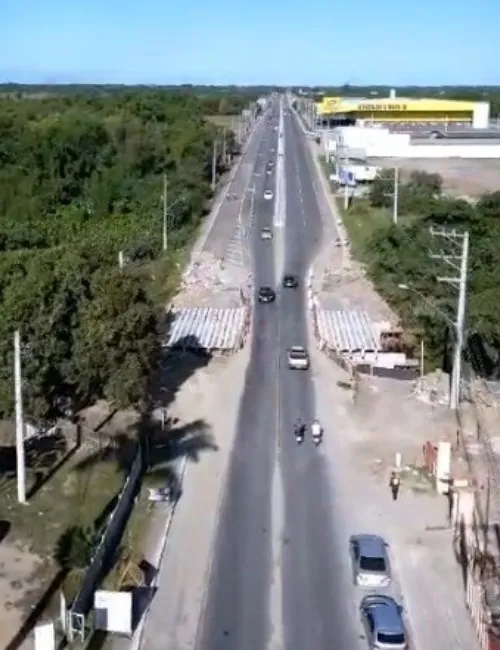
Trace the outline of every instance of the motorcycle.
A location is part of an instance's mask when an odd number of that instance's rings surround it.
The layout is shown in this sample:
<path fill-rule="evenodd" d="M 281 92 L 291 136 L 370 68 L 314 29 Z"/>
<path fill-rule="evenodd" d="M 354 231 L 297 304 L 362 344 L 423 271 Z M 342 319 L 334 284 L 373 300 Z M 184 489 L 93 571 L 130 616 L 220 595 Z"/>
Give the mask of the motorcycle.
<path fill-rule="evenodd" d="M 323 432 L 322 428 L 316 423 L 314 423 L 312 429 L 312 436 L 315 446 L 317 446 L 322 442 Z"/>
<path fill-rule="evenodd" d="M 304 440 L 304 434 L 303 430 L 300 429 L 295 431 L 295 436 L 297 444 L 302 444 Z"/>
<path fill-rule="evenodd" d="M 316 447 L 317 446 L 322 442 L 322 434 L 320 433 L 316 433 L 318 434 L 313 434 L 313 441 Z"/>

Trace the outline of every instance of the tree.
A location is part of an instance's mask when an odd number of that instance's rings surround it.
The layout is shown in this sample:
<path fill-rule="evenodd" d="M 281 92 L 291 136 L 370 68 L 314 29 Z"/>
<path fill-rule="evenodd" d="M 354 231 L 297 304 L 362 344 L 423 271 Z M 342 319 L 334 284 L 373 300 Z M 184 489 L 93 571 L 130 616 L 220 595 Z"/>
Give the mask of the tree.
<path fill-rule="evenodd" d="M 435 245 L 429 233 L 429 226 L 468 230 L 470 234 L 467 327 L 473 341 L 476 357 L 481 352 L 481 367 L 496 376 L 500 371 L 500 231 L 500 191 L 485 196 L 474 206 L 464 201 L 440 196 L 441 182 L 437 176 L 420 173 L 412 174 L 408 183 L 402 183 L 400 189 L 403 214 L 413 214 L 414 219 L 400 221 L 398 226 L 388 225 L 375 230 L 365 245 L 365 258 L 369 261 L 368 270 L 377 287 L 401 316 L 406 325 L 425 338 L 429 357 L 439 364 L 442 359 L 444 341 L 451 341 L 446 320 L 439 316 L 438 309 L 453 320 L 456 309 L 456 295 L 436 279 L 441 273 L 428 255 Z M 385 202 L 385 188 L 390 177 L 388 172 L 384 172 L 371 189 L 369 200 L 378 207 Z M 418 293 L 399 290 L 399 284 L 408 284 Z M 417 294 L 425 296 L 426 300 L 420 299 Z"/>
<path fill-rule="evenodd" d="M 82 310 L 80 324 L 75 335 L 75 348 L 73 372 L 77 382 L 79 401 L 84 403 L 104 396 L 116 406 L 140 405 L 147 392 L 148 381 L 159 360 L 160 352 L 157 315 L 143 287 L 143 277 L 123 274 L 116 270 L 105 270 L 94 274 L 90 287 L 91 297 Z"/>
<path fill-rule="evenodd" d="M 99 540 L 99 536 L 92 527 L 72 526 L 63 532 L 58 541 L 54 553 L 54 558 L 62 569 L 69 571 L 76 569 L 82 570 L 87 568 L 90 564 Z"/>
<path fill-rule="evenodd" d="M 68 87 L 33 96 L 24 88 L 0 99 L 0 340 L 0 417 L 12 415 L 12 333 L 20 327 L 24 347 L 25 411 L 33 421 L 50 420 L 79 409 L 103 397 L 119 406 L 142 405 L 147 399 L 149 377 L 157 365 L 160 352 L 158 326 L 162 311 L 152 304 L 148 291 L 150 279 L 140 272 L 140 265 L 151 262 L 161 250 L 161 197 L 164 171 L 169 175 L 169 196 L 179 200 L 171 216 L 170 241 L 173 260 L 194 234 L 212 194 L 210 186 L 213 142 L 221 133 L 204 118 L 210 112 L 238 113 L 259 91 L 244 89 L 197 91 L 191 87 L 171 90 Z M 124 252 L 130 266 L 118 272 L 118 251 Z"/>

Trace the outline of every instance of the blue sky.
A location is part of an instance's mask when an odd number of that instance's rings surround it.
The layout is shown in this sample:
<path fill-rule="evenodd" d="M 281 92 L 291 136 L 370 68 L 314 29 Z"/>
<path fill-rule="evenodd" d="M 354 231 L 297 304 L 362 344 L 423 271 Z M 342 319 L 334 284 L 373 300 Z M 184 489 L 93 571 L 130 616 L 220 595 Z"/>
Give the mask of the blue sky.
<path fill-rule="evenodd" d="M 32 83 L 138 83 L 175 84 L 180 83 L 313 85 L 318 84 L 413 84 L 430 85 L 453 84 L 500 84 L 500 66 L 497 46 L 500 35 L 500 2 L 496 0 L 412 0 L 358 0 L 353 2 L 316 0 L 242 0 L 238 3 L 223 0 L 0 0 L 0 80 Z"/>

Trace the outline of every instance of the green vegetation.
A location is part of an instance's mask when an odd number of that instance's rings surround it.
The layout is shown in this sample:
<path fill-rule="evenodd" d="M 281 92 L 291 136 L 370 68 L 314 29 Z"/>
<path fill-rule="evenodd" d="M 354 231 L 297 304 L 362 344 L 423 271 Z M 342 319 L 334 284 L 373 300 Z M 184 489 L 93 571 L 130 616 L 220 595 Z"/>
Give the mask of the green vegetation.
<path fill-rule="evenodd" d="M 0 355 L 0 417 L 9 417 L 13 409 L 12 369 L 13 365 L 12 334 L 20 327 L 25 351 L 23 359 L 25 386 L 25 408 L 32 421 L 49 421 L 63 414 L 73 413 L 102 397 L 118 407 L 145 403 L 149 379 L 158 359 L 158 313 L 156 300 L 165 300 L 174 288 L 183 249 L 195 231 L 211 197 L 210 183 L 213 140 L 221 137 L 220 129 L 203 118 L 208 114 L 235 114 L 250 101 L 247 93 L 198 97 L 192 92 L 163 92 L 158 90 L 79 88 L 75 95 L 64 89 L 4 87 L 0 100 Z M 162 220 L 161 199 L 164 172 L 168 175 L 169 221 L 169 255 L 160 258 Z M 126 267 L 122 272 L 118 267 L 118 251 L 124 252 Z M 227 136 L 228 151 L 235 145 L 231 133 Z"/>
<path fill-rule="evenodd" d="M 100 537 L 97 531 L 92 527 L 85 527 L 78 525 L 69 527 L 60 537 L 57 544 L 55 554 L 55 558 L 60 566 L 66 570 L 78 569 L 82 570 L 89 566 L 92 560 L 93 554 L 99 543 Z"/>
<path fill-rule="evenodd" d="M 223 115 L 217 114 L 215 115 L 207 115 L 206 118 L 208 121 L 219 127 L 229 129 L 234 126 L 234 121 L 235 115 Z"/>
<path fill-rule="evenodd" d="M 454 274 L 450 266 L 432 259 L 430 253 L 439 251 L 443 241 L 434 241 L 429 231 L 430 226 L 463 230 L 468 229 L 470 233 L 467 322 L 469 359 L 476 370 L 490 374 L 495 372 L 500 363 L 500 192 L 485 196 L 474 206 L 464 201 L 446 198 L 441 195 L 441 179 L 438 175 L 415 171 L 408 182 L 400 185 L 399 200 L 399 223 L 393 226 L 391 218 L 393 195 L 393 171 L 385 170 L 372 185 L 368 199 L 356 199 L 344 216 L 346 228 L 351 236 L 354 254 L 365 264 L 369 275 L 382 295 L 391 304 L 407 326 L 425 337 L 430 358 L 438 363 L 442 360 L 446 342 L 454 333 L 447 333 L 448 325 L 438 309 L 453 320 L 456 306 L 456 293 L 449 285 L 437 282 L 437 276 Z M 399 288 L 400 284 L 409 285 L 410 291 Z"/>

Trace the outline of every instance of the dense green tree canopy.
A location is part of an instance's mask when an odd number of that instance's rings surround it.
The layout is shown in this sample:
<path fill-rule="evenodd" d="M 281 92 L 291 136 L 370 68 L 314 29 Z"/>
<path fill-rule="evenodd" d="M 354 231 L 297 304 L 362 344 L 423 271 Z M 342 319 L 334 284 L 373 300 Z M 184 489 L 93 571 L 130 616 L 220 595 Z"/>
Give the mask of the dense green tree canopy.
<path fill-rule="evenodd" d="M 364 254 L 370 274 L 381 291 L 395 307 L 405 322 L 423 335 L 435 360 L 443 352 L 443 340 L 453 337 L 453 331 L 446 335 L 447 324 L 443 314 L 453 321 L 456 311 L 457 293 L 452 287 L 437 281 L 438 276 L 459 275 L 450 266 L 431 257 L 445 247 L 445 252 L 457 253 L 440 240 L 433 239 L 429 228 L 455 228 L 459 231 L 469 230 L 470 248 L 468 281 L 467 338 L 470 344 L 472 334 L 478 335 L 482 342 L 481 351 L 476 350 L 471 361 L 498 374 L 500 369 L 500 191 L 485 196 L 476 204 L 441 196 L 441 180 L 438 175 L 415 172 L 409 182 L 400 185 L 400 220 L 397 226 L 388 224 L 376 229 L 366 242 Z M 375 208 L 389 208 L 392 204 L 393 170 L 388 170 L 381 173 L 370 189 L 369 202 Z M 370 214 L 363 202 L 353 204 L 353 210 L 367 213 L 365 218 L 370 218 Z M 411 290 L 403 290 L 397 285 L 408 285 Z M 473 353 L 468 345 L 469 356 Z"/>
<path fill-rule="evenodd" d="M 163 174 L 168 176 L 169 218 L 171 255 L 183 247 L 195 230 L 212 194 L 210 188 L 213 141 L 221 137 L 218 128 L 204 119 L 206 114 L 238 112 L 250 100 L 245 92 L 199 96 L 192 92 L 116 88 L 111 92 L 96 88 L 54 93 L 7 92 L 0 96 L 0 356 L 0 417 L 9 417 L 13 407 L 13 331 L 20 328 L 24 345 L 25 407 L 30 418 L 43 421 L 80 408 L 103 396 L 117 405 L 139 404 L 144 400 L 151 371 L 157 363 L 159 350 L 157 309 L 148 290 L 149 278 L 138 263 L 159 257 L 161 239 Z M 128 263 L 123 271 L 118 270 L 118 252 L 122 250 Z"/>

